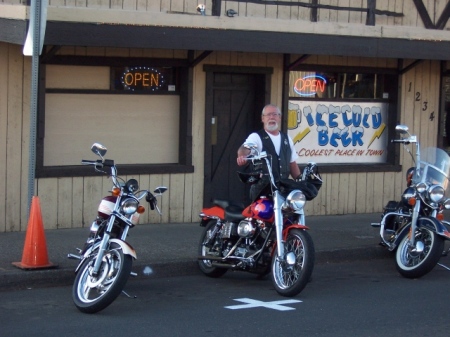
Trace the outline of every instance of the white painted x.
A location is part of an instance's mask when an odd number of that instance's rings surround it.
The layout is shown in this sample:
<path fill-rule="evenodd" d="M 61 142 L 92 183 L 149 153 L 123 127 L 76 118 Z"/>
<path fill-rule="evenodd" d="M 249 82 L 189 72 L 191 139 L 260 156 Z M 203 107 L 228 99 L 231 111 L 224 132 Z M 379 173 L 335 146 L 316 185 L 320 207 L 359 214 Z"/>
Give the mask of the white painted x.
<path fill-rule="evenodd" d="M 303 301 L 293 299 L 268 302 L 258 301 L 260 300 L 255 300 L 247 298 L 241 298 L 239 299 L 233 299 L 236 301 L 247 303 L 247 304 L 238 305 L 230 306 L 226 306 L 225 308 L 234 310 L 237 309 L 245 309 L 250 308 L 263 307 L 280 311 L 296 310 L 293 308 L 281 305 L 282 304 L 298 303 Z"/>

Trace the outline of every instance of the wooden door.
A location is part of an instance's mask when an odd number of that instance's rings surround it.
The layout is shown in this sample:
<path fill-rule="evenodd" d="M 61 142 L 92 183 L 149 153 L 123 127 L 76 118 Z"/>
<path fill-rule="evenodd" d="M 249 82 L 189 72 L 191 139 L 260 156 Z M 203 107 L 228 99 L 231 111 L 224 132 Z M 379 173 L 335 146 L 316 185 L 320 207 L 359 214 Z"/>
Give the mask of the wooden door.
<path fill-rule="evenodd" d="M 207 74 L 205 140 L 205 172 L 204 205 L 209 207 L 214 199 L 226 199 L 248 203 L 249 199 L 248 195 L 249 187 L 239 181 L 237 171 L 242 169 L 236 164 L 237 150 L 251 132 L 255 131 L 262 127 L 260 114 L 266 99 L 266 90 L 265 86 L 266 76 L 261 74 L 235 73 L 211 72 Z"/>

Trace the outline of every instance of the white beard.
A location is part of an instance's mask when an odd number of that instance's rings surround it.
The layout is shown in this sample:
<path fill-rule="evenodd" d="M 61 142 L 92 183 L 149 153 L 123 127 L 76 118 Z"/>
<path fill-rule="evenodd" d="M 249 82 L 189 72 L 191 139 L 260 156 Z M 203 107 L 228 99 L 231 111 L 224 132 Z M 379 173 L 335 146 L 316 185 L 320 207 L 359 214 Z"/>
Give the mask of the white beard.
<path fill-rule="evenodd" d="M 279 127 L 277 122 L 272 122 L 274 123 L 268 123 L 266 127 L 268 131 L 274 131 L 278 130 Z"/>

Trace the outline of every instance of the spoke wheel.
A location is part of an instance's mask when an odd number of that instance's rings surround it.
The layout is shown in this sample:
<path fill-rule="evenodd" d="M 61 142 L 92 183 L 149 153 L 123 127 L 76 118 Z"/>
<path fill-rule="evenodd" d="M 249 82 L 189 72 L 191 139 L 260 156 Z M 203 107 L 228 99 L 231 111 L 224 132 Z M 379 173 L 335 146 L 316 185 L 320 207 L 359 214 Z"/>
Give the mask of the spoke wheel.
<path fill-rule="evenodd" d="M 92 271 L 96 256 L 85 261 L 77 274 L 72 290 L 72 295 L 74 303 L 79 310 L 86 313 L 94 313 L 102 310 L 112 303 L 122 291 L 127 281 L 131 271 L 132 265 L 132 257 L 129 255 L 124 255 L 120 246 L 116 243 L 111 243 L 110 249 L 105 252 L 98 275 L 93 276 Z"/>
<path fill-rule="evenodd" d="M 409 236 L 407 232 L 399 244 L 396 253 L 396 266 L 399 273 L 403 276 L 409 278 L 418 278 L 426 274 L 432 270 L 438 262 L 444 249 L 444 239 L 429 229 L 423 227 L 421 228 L 417 228 L 414 234 L 415 236 L 415 245 L 411 246 L 409 242 Z"/>
<path fill-rule="evenodd" d="M 275 253 L 272 262 L 272 276 L 273 284 L 276 290 L 280 295 L 290 297 L 299 294 L 307 284 L 311 277 L 314 268 L 315 252 L 313 242 L 310 236 L 306 231 L 298 229 L 291 229 L 286 240 L 284 248 L 285 259 L 280 260 Z"/>

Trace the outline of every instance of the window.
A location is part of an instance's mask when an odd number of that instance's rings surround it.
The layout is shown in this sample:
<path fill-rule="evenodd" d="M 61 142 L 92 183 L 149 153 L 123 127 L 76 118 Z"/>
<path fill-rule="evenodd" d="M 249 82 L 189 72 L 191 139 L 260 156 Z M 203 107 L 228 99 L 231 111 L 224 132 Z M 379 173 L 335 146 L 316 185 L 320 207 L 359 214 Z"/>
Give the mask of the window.
<path fill-rule="evenodd" d="M 392 85 L 396 82 L 392 80 L 393 75 L 388 74 L 366 73 L 354 73 L 350 72 L 346 73 L 328 72 L 294 71 L 289 72 L 289 98 L 307 98 L 330 99 L 386 99 L 388 94 L 393 90 Z"/>
<path fill-rule="evenodd" d="M 395 119 L 398 75 L 392 70 L 370 69 L 366 68 L 362 71 L 349 68 L 339 68 L 334 69 L 309 66 L 302 69 L 289 72 L 289 84 L 286 121 L 288 132 L 294 142 L 295 148 L 299 156 L 298 163 L 303 164 L 312 161 L 320 164 L 347 165 L 354 165 L 393 164 L 393 157 L 387 149 L 391 146 L 387 139 L 392 123 L 389 122 Z"/>
<path fill-rule="evenodd" d="M 186 139 L 191 127 L 187 120 L 188 108 L 181 102 L 186 102 L 188 90 L 181 88 L 187 85 L 188 70 L 184 67 L 168 66 L 152 66 L 150 61 L 143 62 L 127 59 L 123 62 L 132 62 L 132 65 L 118 65 L 110 59 L 106 58 L 89 66 L 89 58 L 85 59 L 67 64 L 48 64 L 42 67 L 45 71 L 45 85 L 40 96 L 44 104 L 39 119 L 36 173 L 37 177 L 49 177 L 91 175 L 93 171 L 80 165 L 81 159 L 94 159 L 89 149 L 94 142 L 100 142 L 108 148 L 107 158 L 113 159 L 120 165 L 122 174 L 192 172 L 190 143 Z"/>

